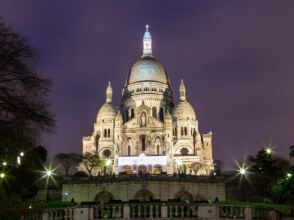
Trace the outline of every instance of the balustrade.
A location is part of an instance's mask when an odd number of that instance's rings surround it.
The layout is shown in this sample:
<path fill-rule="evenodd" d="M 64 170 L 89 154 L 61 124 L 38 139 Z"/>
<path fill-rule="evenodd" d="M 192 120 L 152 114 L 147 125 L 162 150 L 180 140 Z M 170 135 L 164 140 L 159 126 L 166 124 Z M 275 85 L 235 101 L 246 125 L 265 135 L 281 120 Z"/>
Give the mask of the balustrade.
<path fill-rule="evenodd" d="M 182 204 L 169 204 L 168 207 L 168 217 L 171 218 L 197 218 L 198 216 L 198 205 L 196 204 L 186 204 L 180 203 Z"/>
<path fill-rule="evenodd" d="M 264 220 L 268 220 L 272 219 L 270 217 L 270 211 L 272 210 L 256 207 L 252 207 L 252 219 Z"/>
<path fill-rule="evenodd" d="M 258 207 L 223 205 L 209 204 L 186 203 L 150 202 L 139 202 L 135 203 L 104 204 L 92 206 L 70 207 L 66 208 L 48 209 L 43 213 L 42 217 L 38 213 L 22 216 L 23 220 L 29 219 L 40 220 L 68 220 L 89 219 L 93 220 L 104 219 L 187 219 L 191 218 L 195 219 L 200 218 L 211 219 L 245 219 L 268 220 L 274 220 L 278 219 L 279 213 L 273 210 L 266 209 Z"/>
<path fill-rule="evenodd" d="M 160 218 L 161 216 L 161 206 L 157 204 L 151 204 L 143 203 L 141 204 L 131 204 L 129 205 L 130 211 L 130 218 L 137 218 L 135 219 L 142 218 Z"/>
<path fill-rule="evenodd" d="M 238 219 L 245 219 L 245 212 L 244 214 L 245 207 L 241 206 L 222 205 L 221 205 L 219 207 L 219 217 L 221 218 Z"/>
<path fill-rule="evenodd" d="M 109 219 L 113 218 L 118 219 L 123 218 L 123 204 L 104 204 L 96 206 L 93 207 L 93 211 L 94 219 Z"/>

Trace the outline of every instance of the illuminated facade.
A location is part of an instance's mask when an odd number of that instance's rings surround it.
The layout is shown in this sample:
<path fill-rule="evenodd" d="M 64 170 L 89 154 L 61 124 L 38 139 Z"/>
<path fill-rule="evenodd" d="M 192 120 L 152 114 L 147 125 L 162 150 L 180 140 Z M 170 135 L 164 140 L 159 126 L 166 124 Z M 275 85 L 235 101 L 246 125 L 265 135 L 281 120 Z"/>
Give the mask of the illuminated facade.
<path fill-rule="evenodd" d="M 182 80 L 179 87 L 180 98 L 178 104 L 174 104 L 173 92 L 163 65 L 158 62 L 154 57 L 152 53 L 152 39 L 147 25 L 143 40 L 143 55 L 132 66 L 125 83 L 122 94 L 122 100 L 119 109 L 114 106 L 112 102 L 113 91 L 110 82 L 106 90 L 106 102 L 99 110 L 92 135 L 83 138 L 83 153 L 88 152 L 95 152 L 102 158 L 112 160 L 113 166 L 113 172 L 118 173 L 122 172 L 129 173 L 150 173 L 157 174 L 163 172 L 170 174 L 181 172 L 199 175 L 209 175 L 213 168 L 212 149 L 212 133 L 202 134 L 199 132 L 198 123 L 194 109 L 187 99 L 186 92 L 186 88 Z M 195 173 L 191 167 L 191 163 L 196 163 L 201 164 L 201 168 Z"/>

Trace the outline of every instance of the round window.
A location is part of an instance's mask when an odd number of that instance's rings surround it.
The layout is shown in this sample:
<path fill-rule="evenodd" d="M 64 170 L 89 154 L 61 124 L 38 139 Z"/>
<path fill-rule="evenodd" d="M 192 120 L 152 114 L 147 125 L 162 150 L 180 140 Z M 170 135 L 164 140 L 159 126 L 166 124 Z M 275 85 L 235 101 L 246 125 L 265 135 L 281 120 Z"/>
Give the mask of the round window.
<path fill-rule="evenodd" d="M 183 148 L 182 147 L 180 151 L 181 155 L 188 155 L 188 149 L 184 147 Z"/>
<path fill-rule="evenodd" d="M 109 158 L 111 154 L 111 151 L 108 149 L 107 149 L 103 151 L 103 155 L 105 158 Z"/>

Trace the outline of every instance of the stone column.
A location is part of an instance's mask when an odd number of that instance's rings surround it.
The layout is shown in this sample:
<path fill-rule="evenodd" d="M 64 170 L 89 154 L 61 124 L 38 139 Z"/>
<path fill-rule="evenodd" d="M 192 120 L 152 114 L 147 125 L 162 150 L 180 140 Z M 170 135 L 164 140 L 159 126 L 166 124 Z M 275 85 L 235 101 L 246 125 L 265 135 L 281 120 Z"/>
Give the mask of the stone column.
<path fill-rule="evenodd" d="M 245 207 L 244 211 L 244 215 L 246 216 L 244 216 L 246 220 L 251 220 L 252 218 L 252 212 L 251 207 Z"/>
<path fill-rule="evenodd" d="M 123 207 L 123 218 L 125 219 L 129 219 L 130 217 L 130 208 L 128 204 L 125 204 Z"/>
<path fill-rule="evenodd" d="M 168 218 L 168 207 L 166 205 L 162 205 L 161 208 L 161 218 Z"/>
<path fill-rule="evenodd" d="M 49 220 L 49 213 L 46 211 L 47 212 L 43 212 L 42 215 L 42 220 Z"/>

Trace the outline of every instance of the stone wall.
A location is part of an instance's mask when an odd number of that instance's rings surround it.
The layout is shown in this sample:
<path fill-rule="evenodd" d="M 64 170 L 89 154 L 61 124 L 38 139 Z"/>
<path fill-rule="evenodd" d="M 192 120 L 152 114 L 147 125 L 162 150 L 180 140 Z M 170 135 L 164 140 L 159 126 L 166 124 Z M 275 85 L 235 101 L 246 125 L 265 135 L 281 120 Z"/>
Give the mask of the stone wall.
<path fill-rule="evenodd" d="M 83 179 L 67 181 L 63 184 L 62 189 L 63 200 L 71 200 L 73 197 L 76 202 L 89 201 L 94 201 L 96 196 L 110 194 L 113 200 L 123 200 L 121 201 L 137 200 L 144 201 L 152 199 L 157 199 L 162 201 L 166 201 L 170 199 L 177 199 L 194 201 L 215 200 L 216 196 L 220 200 L 225 200 L 225 186 L 224 179 L 212 179 L 208 177 L 188 179 L 186 178 L 181 179 L 174 177 L 152 179 L 148 178 L 134 178 L 109 180 Z"/>

